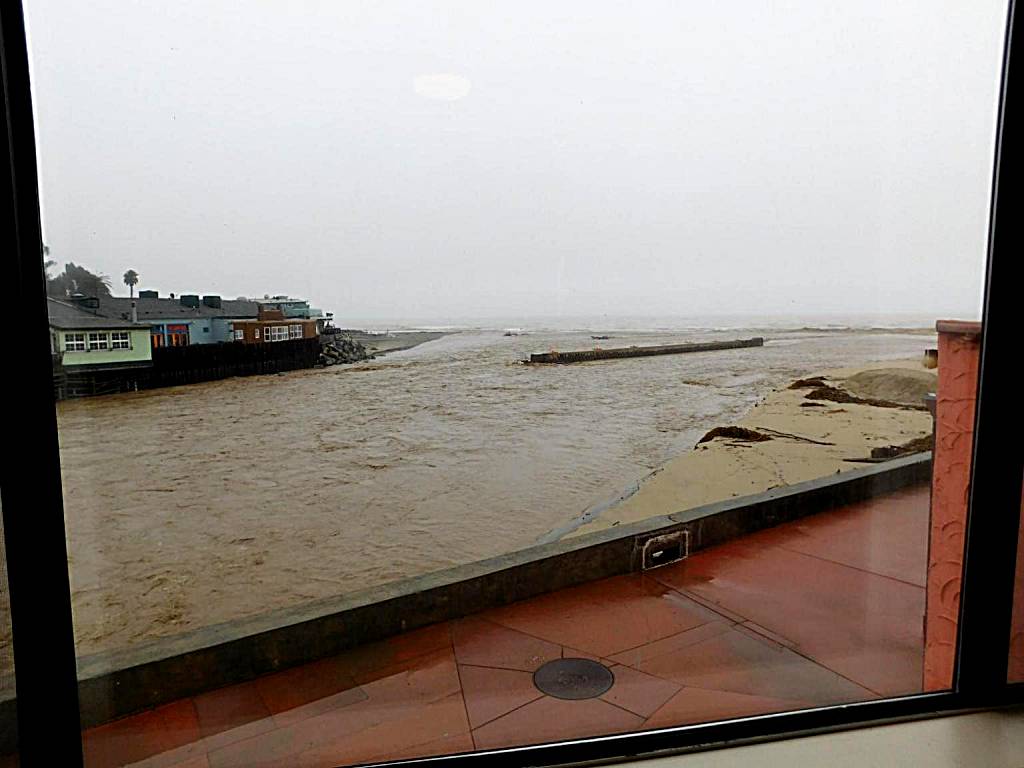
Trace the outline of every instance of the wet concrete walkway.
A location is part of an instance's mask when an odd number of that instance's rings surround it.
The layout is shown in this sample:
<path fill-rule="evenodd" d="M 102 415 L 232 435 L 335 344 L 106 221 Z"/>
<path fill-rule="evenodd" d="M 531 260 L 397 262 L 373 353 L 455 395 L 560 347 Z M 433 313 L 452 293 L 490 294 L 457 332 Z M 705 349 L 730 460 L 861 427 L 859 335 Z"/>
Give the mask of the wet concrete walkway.
<path fill-rule="evenodd" d="M 926 485 L 835 510 L 735 540 L 660 569 L 598 581 L 408 633 L 328 659 L 180 701 L 84 732 L 87 768 L 130 765 L 136 768 L 317 768 L 491 748 L 653 728 L 917 692 L 921 689 L 929 495 Z M 534 685 L 534 671 L 563 657 L 595 660 L 611 671 L 612 684 L 597 684 L 592 698 L 566 699 L 544 694 Z"/>

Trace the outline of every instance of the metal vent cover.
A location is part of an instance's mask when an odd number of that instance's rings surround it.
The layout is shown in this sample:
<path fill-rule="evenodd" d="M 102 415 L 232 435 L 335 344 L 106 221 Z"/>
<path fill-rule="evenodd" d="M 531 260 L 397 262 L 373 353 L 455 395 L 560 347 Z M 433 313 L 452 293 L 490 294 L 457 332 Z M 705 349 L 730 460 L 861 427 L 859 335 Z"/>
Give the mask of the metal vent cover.
<path fill-rule="evenodd" d="M 548 662 L 536 670 L 533 677 L 535 687 L 542 692 L 553 697 L 566 700 L 581 700 L 595 698 L 609 690 L 614 685 L 614 675 L 608 667 L 593 660 L 580 658 L 563 658 Z"/>

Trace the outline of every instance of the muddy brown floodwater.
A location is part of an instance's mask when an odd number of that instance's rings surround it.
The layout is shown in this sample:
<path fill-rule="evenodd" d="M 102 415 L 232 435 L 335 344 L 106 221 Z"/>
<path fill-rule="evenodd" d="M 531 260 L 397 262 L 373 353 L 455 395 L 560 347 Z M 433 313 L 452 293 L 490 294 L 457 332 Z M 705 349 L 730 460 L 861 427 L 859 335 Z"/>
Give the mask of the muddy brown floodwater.
<path fill-rule="evenodd" d="M 78 653 L 128 647 L 143 640 L 372 586 L 523 548 L 692 445 L 707 429 L 742 416 L 767 390 L 819 369 L 920 355 L 933 337 L 917 334 L 774 332 L 763 348 L 563 366 L 525 366 L 515 363 L 531 351 L 593 347 L 588 333 L 544 333 L 507 337 L 498 332 L 460 332 L 363 364 L 59 403 L 58 414 Z M 615 346 L 746 337 L 756 328 L 717 333 L 616 334 Z"/>

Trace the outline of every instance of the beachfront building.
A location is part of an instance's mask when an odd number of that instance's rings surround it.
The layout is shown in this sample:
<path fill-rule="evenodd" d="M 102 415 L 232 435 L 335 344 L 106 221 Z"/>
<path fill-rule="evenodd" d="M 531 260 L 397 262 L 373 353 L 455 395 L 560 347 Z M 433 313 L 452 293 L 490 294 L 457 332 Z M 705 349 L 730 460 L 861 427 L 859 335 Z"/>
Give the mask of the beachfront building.
<path fill-rule="evenodd" d="M 109 371 L 151 366 L 152 362 L 149 328 L 146 324 L 99 316 L 70 302 L 47 298 L 51 347 L 55 365 L 78 370 L 98 370 Z"/>
<path fill-rule="evenodd" d="M 153 348 L 172 347 L 228 342 L 233 339 L 231 323 L 236 319 L 257 318 L 258 304 L 245 300 L 225 300 L 216 295 L 185 294 L 178 297 L 161 298 L 157 291 L 142 290 L 134 301 L 134 312 L 138 322 L 149 326 L 150 343 Z M 114 319 L 131 320 L 133 310 L 132 299 L 125 297 L 103 297 L 78 300 L 86 310 L 97 315 Z"/>
<path fill-rule="evenodd" d="M 316 338 L 322 330 L 322 318 L 287 317 L 282 310 L 265 308 L 261 305 L 257 319 L 236 320 L 232 322 L 232 336 L 235 341 L 247 344 L 260 344 L 302 339 Z"/>
<path fill-rule="evenodd" d="M 308 300 L 294 298 L 279 295 L 277 296 L 266 296 L 261 299 L 254 299 L 261 309 L 267 311 L 280 311 L 285 319 L 300 319 L 307 320 L 312 319 L 317 321 L 317 332 L 322 334 L 333 317 L 332 313 L 324 313 L 320 308 L 312 307 Z"/>
<path fill-rule="evenodd" d="M 256 300 L 239 299 L 231 300 L 215 295 L 186 294 L 162 298 L 155 290 L 141 290 L 134 300 L 127 297 L 74 297 L 68 301 L 84 312 L 107 319 L 130 322 L 134 320 L 149 327 L 149 338 L 152 349 L 244 341 L 251 343 L 297 338 L 310 338 L 322 332 L 328 318 L 317 308 L 311 307 L 308 301 L 280 296 Z M 281 330 L 275 331 L 273 327 L 282 323 L 271 324 L 269 340 L 261 324 L 268 319 L 287 320 L 283 339 Z"/>
<path fill-rule="evenodd" d="M 285 318 L 317 319 L 325 317 L 323 312 L 320 308 L 311 307 L 308 300 L 298 299 L 279 295 L 277 296 L 266 296 L 261 299 L 252 299 L 255 303 L 265 310 L 280 310 Z"/>

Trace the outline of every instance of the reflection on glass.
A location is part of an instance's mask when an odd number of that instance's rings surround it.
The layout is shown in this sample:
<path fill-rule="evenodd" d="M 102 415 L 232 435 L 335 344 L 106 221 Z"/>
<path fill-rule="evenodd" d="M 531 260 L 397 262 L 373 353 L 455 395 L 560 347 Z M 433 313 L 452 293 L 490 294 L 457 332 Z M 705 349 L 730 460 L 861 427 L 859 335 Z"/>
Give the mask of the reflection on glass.
<path fill-rule="evenodd" d="M 80 673 L 110 698 L 82 701 L 88 765 L 208 762 L 213 765 L 353 763 L 557 740 L 913 693 L 945 687 L 941 585 L 959 577 L 955 540 L 943 562 L 931 561 L 939 515 L 955 515 L 957 444 L 942 442 L 951 396 L 942 383 L 964 360 L 944 348 L 938 319 L 978 317 L 1004 7 L 996 2 L 920 31 L 921 7 L 857 9 L 703 9 L 651 2 L 628 9 L 575 4 L 321 5 L 235 9 L 211 3 L 85 11 L 35 3 L 31 8 L 51 334 Z"/>
<path fill-rule="evenodd" d="M 1024 683 L 1024 521 L 1022 521 L 1018 540 L 1011 631 L 1011 636 L 1009 656 L 1008 681 L 1012 683 Z"/>
<path fill-rule="evenodd" d="M 0 768 L 16 768 L 18 763 L 17 754 L 17 728 L 14 661 L 12 643 L 12 631 L 7 572 L 5 540 L 2 515 L 0 515 Z"/>

